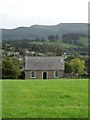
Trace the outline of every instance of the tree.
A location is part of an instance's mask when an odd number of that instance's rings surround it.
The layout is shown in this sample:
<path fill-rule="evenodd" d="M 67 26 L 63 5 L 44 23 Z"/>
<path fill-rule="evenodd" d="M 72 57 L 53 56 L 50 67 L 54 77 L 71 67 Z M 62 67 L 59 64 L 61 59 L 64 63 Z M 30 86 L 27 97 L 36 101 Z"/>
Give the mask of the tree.
<path fill-rule="evenodd" d="M 80 59 L 81 58 L 76 58 L 72 60 L 71 59 L 70 66 L 72 73 L 77 74 L 80 76 L 84 74 L 85 74 L 85 61 Z"/>
<path fill-rule="evenodd" d="M 79 34 L 75 34 L 71 33 L 69 34 L 65 34 L 62 36 L 62 40 L 67 43 L 71 43 L 69 44 L 73 43 L 71 44 L 76 44 L 79 39 L 80 35 Z"/>
<path fill-rule="evenodd" d="M 18 60 L 16 57 L 5 57 L 4 59 L 3 57 L 2 64 L 2 78 L 9 79 L 17 79 L 20 73 L 19 61 Z"/>
<path fill-rule="evenodd" d="M 65 73 L 71 73 L 70 62 L 69 61 L 65 61 Z"/>
<path fill-rule="evenodd" d="M 55 37 L 54 39 L 54 35 L 50 35 L 49 34 L 48 39 L 50 42 L 54 41 Z"/>
<path fill-rule="evenodd" d="M 21 79 L 25 79 L 25 69 L 23 67 L 20 72 L 19 78 Z"/>
<path fill-rule="evenodd" d="M 56 41 L 57 39 L 58 41 L 59 37 L 56 33 L 55 38 Z"/>
<path fill-rule="evenodd" d="M 63 52 L 62 48 L 58 47 L 60 46 L 56 46 L 54 47 L 55 51 L 54 54 L 55 52 L 56 56 L 61 56 Z"/>

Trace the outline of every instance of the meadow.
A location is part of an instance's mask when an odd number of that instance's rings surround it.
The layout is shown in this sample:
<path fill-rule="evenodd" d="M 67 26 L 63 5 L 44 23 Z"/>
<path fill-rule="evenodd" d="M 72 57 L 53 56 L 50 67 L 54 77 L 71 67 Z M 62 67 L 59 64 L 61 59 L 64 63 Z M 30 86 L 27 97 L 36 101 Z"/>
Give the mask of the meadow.
<path fill-rule="evenodd" d="M 54 80 L 3 80 L 2 83 L 2 117 L 5 118 L 87 118 L 88 116 L 88 80 L 86 79 L 62 79 L 58 80 L 52 79 Z"/>
<path fill-rule="evenodd" d="M 72 46 L 72 44 L 70 44 L 66 43 L 61 40 L 56 40 L 58 41 L 53 41 L 51 42 L 47 41 L 43 42 L 37 41 L 39 42 L 31 42 L 29 43 L 41 45 L 45 44 L 50 45 L 56 45 L 62 48 L 71 48 Z M 75 46 L 75 45 L 74 44 L 74 46 Z"/>

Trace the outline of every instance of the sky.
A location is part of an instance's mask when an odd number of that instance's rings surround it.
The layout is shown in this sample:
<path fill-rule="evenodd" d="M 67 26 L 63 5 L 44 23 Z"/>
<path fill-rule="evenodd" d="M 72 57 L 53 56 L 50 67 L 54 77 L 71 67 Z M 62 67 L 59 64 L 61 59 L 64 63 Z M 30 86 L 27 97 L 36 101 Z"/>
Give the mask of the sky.
<path fill-rule="evenodd" d="M 88 0 L 0 0 L 0 28 L 6 28 L 10 29 L 23 26 L 27 27 L 38 24 L 41 25 L 56 25 L 60 23 L 88 23 Z"/>

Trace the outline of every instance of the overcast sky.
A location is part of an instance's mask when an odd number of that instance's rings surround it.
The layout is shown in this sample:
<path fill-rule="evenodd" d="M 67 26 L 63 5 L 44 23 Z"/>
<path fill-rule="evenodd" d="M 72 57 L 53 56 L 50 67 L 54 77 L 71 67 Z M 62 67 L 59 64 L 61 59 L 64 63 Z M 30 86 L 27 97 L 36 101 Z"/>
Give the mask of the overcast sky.
<path fill-rule="evenodd" d="M 61 23 L 87 23 L 88 21 L 88 0 L 0 0 L 0 24 L 0 28 L 15 28 L 17 27 L 24 26 L 28 27 L 35 24 L 46 25 L 55 25 Z"/>

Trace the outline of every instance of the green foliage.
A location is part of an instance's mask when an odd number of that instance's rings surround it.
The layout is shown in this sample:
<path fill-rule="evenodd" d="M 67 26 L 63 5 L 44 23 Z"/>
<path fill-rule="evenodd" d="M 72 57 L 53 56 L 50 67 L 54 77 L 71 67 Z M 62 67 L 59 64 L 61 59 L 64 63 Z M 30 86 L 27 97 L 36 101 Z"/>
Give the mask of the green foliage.
<path fill-rule="evenodd" d="M 85 61 L 80 59 L 81 58 L 74 58 L 76 59 L 72 59 L 70 63 L 70 66 L 72 73 L 78 74 L 80 76 L 84 74 L 85 74 Z"/>
<path fill-rule="evenodd" d="M 58 40 L 59 38 L 58 34 L 56 34 L 54 38 L 56 39 L 54 40 Z"/>
<path fill-rule="evenodd" d="M 20 79 L 25 79 L 25 69 L 22 69 L 19 76 Z"/>
<path fill-rule="evenodd" d="M 50 35 L 49 34 L 48 39 L 50 42 L 54 41 L 55 37 L 54 39 L 54 35 Z"/>
<path fill-rule="evenodd" d="M 44 39 L 32 40 L 33 39 L 29 40 L 25 39 L 21 40 L 17 40 L 11 41 L 13 40 L 3 41 L 3 45 L 2 46 L 5 51 L 9 50 L 9 51 L 13 50 L 12 51 L 20 50 L 20 53 L 23 53 L 23 54 L 25 53 L 21 51 L 24 50 L 23 51 L 25 50 L 23 49 L 30 49 L 30 51 L 34 51 L 37 52 L 35 51 L 39 52 L 37 51 L 42 52 L 42 50 L 44 54 L 45 53 L 47 49 L 48 52 L 48 48 L 46 48 L 50 46 L 49 45 L 58 47 L 63 50 L 67 52 L 67 54 L 69 54 L 70 56 L 71 52 L 74 56 L 76 54 L 80 55 L 78 54 L 83 55 L 87 55 L 88 53 L 88 45 L 87 43 L 88 41 L 87 36 L 85 40 L 84 38 L 86 37 L 83 37 L 79 39 L 75 45 L 72 45 L 71 42 L 66 43 L 62 40 L 61 39 L 61 38 L 57 40 L 56 41 L 56 37 L 54 41 L 51 41 L 51 42 L 46 39 L 42 38 Z M 6 44 L 7 46 L 7 44 L 11 45 L 7 48 Z M 85 42 L 86 44 L 86 45 L 84 44 Z M 46 46 L 43 45 L 47 44 L 46 45 Z"/>
<path fill-rule="evenodd" d="M 48 36 L 49 43 L 50 42 L 56 41 L 60 38 L 59 37 L 57 33 L 55 36 L 51 34 L 51 35 Z"/>
<path fill-rule="evenodd" d="M 71 73 L 71 71 L 70 62 L 66 61 L 65 64 L 65 73 Z"/>
<path fill-rule="evenodd" d="M 2 117 L 5 118 L 47 118 L 87 118 L 88 116 L 88 80 L 76 79 L 75 80 L 71 79 L 60 79 L 56 80 L 54 79 L 52 80 L 21 80 L 23 81 L 17 80 L 3 80 L 2 83 L 3 87 L 2 100 Z"/>
<path fill-rule="evenodd" d="M 90 58 L 90 56 L 78 56 L 78 60 L 79 59 L 84 61 L 84 65 L 85 69 L 84 68 L 85 74 L 84 74 L 86 77 L 87 73 L 90 74 L 88 72 L 90 71 L 88 66 Z M 70 63 L 72 60 L 77 58 L 77 56 L 68 56 L 65 60 L 65 72 L 67 73 L 71 73 L 72 71 L 71 70 Z"/>
<path fill-rule="evenodd" d="M 89 37 L 81 37 L 79 40 L 79 42 L 83 44 L 83 45 L 87 47 L 88 45 L 88 41 L 89 43 L 88 38 Z"/>
<path fill-rule="evenodd" d="M 3 57 L 2 64 L 2 78 L 11 78 L 15 79 L 18 78 L 18 77 L 20 73 L 19 62 L 17 58 L 15 57 L 5 57 L 4 59 Z"/>
<path fill-rule="evenodd" d="M 79 40 L 80 35 L 78 34 L 64 34 L 62 37 L 63 41 L 67 43 L 70 43 L 74 44 L 78 41 L 76 40 Z M 74 43 L 72 43 L 72 42 L 73 42 Z"/>

